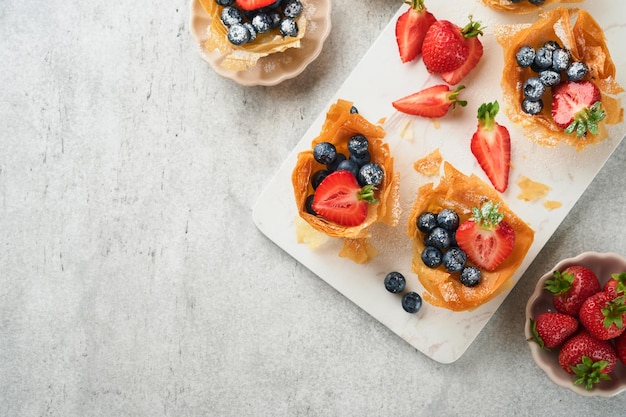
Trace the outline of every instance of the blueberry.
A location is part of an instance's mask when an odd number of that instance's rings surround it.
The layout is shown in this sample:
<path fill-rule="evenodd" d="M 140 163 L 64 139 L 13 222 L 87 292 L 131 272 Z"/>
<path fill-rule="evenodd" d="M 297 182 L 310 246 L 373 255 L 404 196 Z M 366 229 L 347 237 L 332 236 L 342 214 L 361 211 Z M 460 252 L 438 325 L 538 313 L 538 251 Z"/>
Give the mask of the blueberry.
<path fill-rule="evenodd" d="M 283 3 L 282 11 L 285 17 L 293 18 L 297 18 L 301 13 L 303 9 L 303 6 L 300 0 L 288 0 Z"/>
<path fill-rule="evenodd" d="M 553 61 L 552 55 L 553 51 L 545 46 L 540 48 L 536 52 L 536 54 L 534 59 L 534 63 L 538 69 L 549 69 L 552 65 L 552 59 Z"/>
<path fill-rule="evenodd" d="M 467 259 L 466 253 L 458 247 L 452 247 L 444 253 L 442 258 L 442 262 L 444 266 L 448 272 L 453 273 L 461 272 L 465 266 Z"/>
<path fill-rule="evenodd" d="M 524 68 L 529 67 L 533 63 L 535 56 L 535 49 L 530 46 L 526 45 L 521 47 L 516 54 L 516 60 L 519 66 Z"/>
<path fill-rule="evenodd" d="M 227 6 L 231 6 L 235 1 L 236 0 L 215 0 L 217 4 L 224 7 Z"/>
<path fill-rule="evenodd" d="M 577 61 L 570 64 L 566 70 L 566 74 L 569 80 L 575 81 L 579 81 L 583 79 L 587 75 L 588 69 L 586 65 L 582 62 Z"/>
<path fill-rule="evenodd" d="M 450 234 L 447 230 L 443 228 L 438 226 L 433 229 L 430 234 L 427 235 L 424 241 L 426 246 L 433 246 L 441 250 L 444 250 L 450 247 L 451 241 Z"/>
<path fill-rule="evenodd" d="M 350 114 L 358 114 L 358 108 L 353 105 L 350 109 Z"/>
<path fill-rule="evenodd" d="M 350 172 L 357 178 L 359 173 L 359 169 L 358 165 L 354 162 L 348 159 L 339 163 L 337 167 L 337 170 L 345 170 Z"/>
<path fill-rule="evenodd" d="M 405 290 L 406 282 L 405 277 L 400 273 L 395 271 L 387 274 L 384 280 L 384 285 L 387 290 L 392 293 L 400 293 Z"/>
<path fill-rule="evenodd" d="M 525 99 L 522 103 L 522 110 L 526 113 L 530 115 L 536 115 L 540 113 L 543 109 L 543 100 L 539 99 L 540 100 L 533 100 Z"/>
<path fill-rule="evenodd" d="M 220 17 L 222 22 L 225 26 L 229 27 L 235 24 L 241 23 L 243 19 L 243 16 L 240 10 L 234 7 L 228 6 L 223 8 Z"/>
<path fill-rule="evenodd" d="M 332 143 L 328 142 L 320 142 L 315 145 L 313 150 L 313 154 L 314 158 L 318 163 L 326 165 L 333 162 L 337 156 L 337 152 L 335 147 Z"/>
<path fill-rule="evenodd" d="M 362 155 L 368 151 L 369 144 L 368 140 L 364 135 L 360 134 L 356 134 L 351 137 L 348 141 L 347 147 L 350 153 L 354 155 Z"/>
<path fill-rule="evenodd" d="M 441 250 L 433 246 L 426 246 L 422 252 L 421 255 L 422 262 L 429 268 L 435 268 L 441 265 L 442 261 L 443 255 Z"/>
<path fill-rule="evenodd" d="M 531 77 L 526 80 L 523 85 L 523 92 L 526 99 L 531 100 L 540 100 L 545 92 L 545 85 L 536 77 Z"/>
<path fill-rule="evenodd" d="M 544 43 L 543 47 L 553 52 L 559 49 L 561 49 L 561 47 L 558 42 L 554 41 L 555 40 L 551 40 Z"/>
<path fill-rule="evenodd" d="M 311 180 L 311 184 L 314 190 L 315 189 L 316 189 L 327 176 L 330 175 L 331 171 L 322 169 L 317 171 L 312 175 Z"/>
<path fill-rule="evenodd" d="M 332 172 L 333 171 L 337 170 L 338 165 L 343 161 L 347 159 L 345 155 L 340 153 L 338 153 L 335 158 L 332 162 L 326 165 L 328 170 Z"/>
<path fill-rule="evenodd" d="M 402 297 L 402 306 L 405 311 L 409 313 L 417 313 L 421 309 L 422 305 L 422 298 L 418 293 L 414 292 L 406 292 Z"/>
<path fill-rule="evenodd" d="M 530 3 L 536 6 L 539 6 L 544 4 L 545 2 L 545 0 L 529 0 Z"/>
<path fill-rule="evenodd" d="M 560 83 L 561 77 L 559 72 L 553 70 L 547 69 L 539 72 L 538 77 L 541 82 L 547 87 L 551 87 L 556 85 Z"/>
<path fill-rule="evenodd" d="M 243 25 L 248 31 L 250 36 L 249 37 L 249 41 L 247 42 L 253 42 L 257 37 L 257 32 L 250 22 L 244 22 Z"/>
<path fill-rule="evenodd" d="M 565 71 L 569 64 L 571 57 L 569 50 L 565 49 L 558 49 L 553 52 L 553 56 L 552 69 L 555 71 Z"/>
<path fill-rule="evenodd" d="M 360 168 L 358 174 L 358 181 L 361 186 L 368 185 L 377 186 L 381 184 L 384 178 L 384 174 L 383 170 L 381 166 L 375 163 L 367 163 Z"/>
<path fill-rule="evenodd" d="M 228 32 L 227 36 L 230 42 L 234 45 L 242 45 L 248 42 L 250 38 L 250 33 L 243 25 L 239 23 L 235 23 L 228 28 Z"/>
<path fill-rule="evenodd" d="M 449 209 L 442 209 L 437 215 L 437 225 L 449 231 L 453 231 L 457 229 L 459 225 L 459 217 L 457 213 L 453 210 Z"/>
<path fill-rule="evenodd" d="M 288 37 L 286 36 L 292 37 L 296 37 L 298 33 L 298 28 L 297 24 L 293 18 L 285 17 L 280 21 L 279 26 L 280 31 L 283 37 Z"/>
<path fill-rule="evenodd" d="M 305 201 L 305 208 L 306 212 L 313 215 L 317 215 L 317 214 L 313 208 L 312 205 L 314 199 L 314 195 L 312 194 L 308 196 L 307 197 Z"/>
<path fill-rule="evenodd" d="M 277 10 L 270 10 L 266 13 L 270 19 L 271 23 L 271 28 L 276 30 L 279 26 L 282 16 Z"/>
<path fill-rule="evenodd" d="M 429 234 L 437 225 L 437 217 L 434 213 L 430 212 L 422 212 L 416 221 L 416 225 L 418 229 L 423 233 Z"/>
<path fill-rule="evenodd" d="M 268 31 L 272 29 L 272 25 L 273 23 L 270 17 L 267 13 L 258 13 L 254 15 L 251 21 L 252 25 L 259 34 L 267 33 Z"/>
<path fill-rule="evenodd" d="M 473 287 L 477 285 L 480 281 L 482 276 L 481 271 L 477 267 L 473 266 L 467 266 L 461 271 L 460 278 L 460 282 L 464 285 L 469 287 Z"/>
<path fill-rule="evenodd" d="M 524 0 L 509 0 L 510 3 L 514 3 L 514 4 L 522 2 Z"/>
<path fill-rule="evenodd" d="M 368 163 L 370 163 L 371 159 L 371 157 L 370 153 L 366 151 L 364 154 L 360 155 L 356 155 L 352 154 L 350 155 L 349 159 L 354 161 L 359 167 L 361 167 Z"/>

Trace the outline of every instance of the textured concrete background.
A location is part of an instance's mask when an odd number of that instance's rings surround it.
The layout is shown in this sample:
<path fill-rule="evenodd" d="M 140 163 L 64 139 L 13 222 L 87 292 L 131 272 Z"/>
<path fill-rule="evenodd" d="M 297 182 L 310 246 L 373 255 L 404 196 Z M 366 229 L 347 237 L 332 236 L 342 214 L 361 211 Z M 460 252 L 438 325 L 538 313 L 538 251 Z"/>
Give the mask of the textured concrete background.
<path fill-rule="evenodd" d="M 3 0 L 0 9 L 0 358 L 0 416 L 481 416 L 526 415 L 618 415 L 624 411 L 624 394 L 608 399 L 580 397 L 551 383 L 533 363 L 523 335 L 524 307 L 538 276 L 560 259 L 586 250 L 626 252 L 625 187 L 626 144 L 621 145 L 484 330 L 461 359 L 450 365 L 439 364 L 419 353 L 269 242 L 252 224 L 251 208 L 258 194 L 402 3 L 388 0 L 334 1 L 333 30 L 320 57 L 299 77 L 275 87 L 242 87 L 215 74 L 199 56 L 189 32 L 188 1 Z"/>

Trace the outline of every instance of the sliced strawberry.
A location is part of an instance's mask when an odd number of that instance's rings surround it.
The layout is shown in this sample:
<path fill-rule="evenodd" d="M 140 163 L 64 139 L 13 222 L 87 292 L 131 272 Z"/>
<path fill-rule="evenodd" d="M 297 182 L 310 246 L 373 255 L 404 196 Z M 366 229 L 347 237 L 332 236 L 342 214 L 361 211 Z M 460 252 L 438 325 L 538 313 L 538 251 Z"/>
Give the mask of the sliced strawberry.
<path fill-rule="evenodd" d="M 588 131 L 592 134 L 597 134 L 598 130 L 598 123 L 605 118 L 606 114 L 601 108 L 601 95 L 600 91 L 596 85 L 590 81 L 566 81 L 552 88 L 552 117 L 555 123 L 567 133 L 576 133 L 577 138 L 586 135 Z"/>
<path fill-rule="evenodd" d="M 242 9 L 248 11 L 259 9 L 265 7 L 267 7 L 276 3 L 276 0 L 235 0 L 236 4 Z"/>
<path fill-rule="evenodd" d="M 490 271 L 495 270 L 512 252 L 515 241 L 515 230 L 504 220 L 504 214 L 498 211 L 499 204 L 495 204 L 491 201 L 487 201 L 479 208 L 473 206 L 471 218 L 461 223 L 456 233 L 457 244 L 478 267 Z"/>
<path fill-rule="evenodd" d="M 483 45 L 477 37 L 471 37 L 467 39 L 467 44 L 469 48 L 469 53 L 464 63 L 459 67 L 453 71 L 445 72 L 441 74 L 442 79 L 451 85 L 454 85 L 460 82 L 479 62 L 483 54 Z"/>
<path fill-rule="evenodd" d="M 356 178 L 351 172 L 344 170 L 339 170 L 332 173 L 325 178 L 316 189 L 312 205 L 313 210 L 317 213 L 333 223 L 343 226 L 356 226 L 361 224 L 367 216 L 368 204 L 376 202 L 374 195 L 375 187 L 369 185 L 361 188 Z"/>
<path fill-rule="evenodd" d="M 392 103 L 393 107 L 402 112 L 408 114 L 430 118 L 436 118 L 443 117 L 451 107 L 455 108 L 456 105 L 465 106 L 468 102 L 457 99 L 459 92 L 464 88 L 463 84 L 453 91 L 451 91 L 448 85 L 442 84 L 433 86 L 397 100 Z"/>
<path fill-rule="evenodd" d="M 456 70 L 465 64 L 470 54 L 470 46 L 469 39 L 482 35 L 482 28 L 479 22 L 473 22 L 470 15 L 470 21 L 466 26 L 462 28 L 447 20 L 440 20 L 432 24 L 428 30 L 424 39 L 422 49 L 422 55 L 425 66 L 430 73 L 447 73 Z M 479 60 L 482 55 L 482 44 L 478 55 L 478 49 L 477 44 L 471 47 L 474 47 L 473 57 L 465 71 L 469 72 L 475 65 L 474 60 L 477 55 Z"/>
<path fill-rule="evenodd" d="M 495 117 L 499 110 L 499 103 L 496 101 L 492 103 L 484 103 L 479 107 L 477 116 L 478 120 L 478 127 L 471 140 L 471 150 L 483 170 L 487 175 L 496 190 L 503 193 L 507 189 L 510 167 L 511 145 L 510 139 L 510 135 L 507 128 L 495 122 Z"/>
<path fill-rule="evenodd" d="M 436 20 L 433 14 L 427 11 L 423 0 L 405 0 L 405 3 L 411 5 L 409 9 L 400 15 L 396 23 L 395 33 L 401 60 L 404 63 L 414 60 L 422 51 L 422 44 L 425 36 L 428 29 Z"/>

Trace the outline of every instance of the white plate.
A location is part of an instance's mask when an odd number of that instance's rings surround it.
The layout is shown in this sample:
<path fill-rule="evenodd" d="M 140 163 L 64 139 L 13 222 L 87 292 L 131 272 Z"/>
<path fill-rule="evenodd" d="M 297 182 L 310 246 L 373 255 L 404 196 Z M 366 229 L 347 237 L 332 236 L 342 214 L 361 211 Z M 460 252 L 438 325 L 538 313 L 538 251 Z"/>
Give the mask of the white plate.
<path fill-rule="evenodd" d="M 242 71 L 236 71 L 225 68 L 220 65 L 224 57 L 217 51 L 208 51 L 204 48 L 204 44 L 208 38 L 208 29 L 212 22 L 211 16 L 206 12 L 198 0 L 191 0 L 190 5 L 190 31 L 197 44 L 200 55 L 213 69 L 218 74 L 245 86 L 272 86 L 299 75 L 321 52 L 323 45 L 331 30 L 331 21 L 330 14 L 332 9 L 330 0 L 309 0 L 305 6 L 304 12 L 307 19 L 307 31 L 302 39 L 300 48 L 291 48 L 281 53 L 272 54 L 260 59 L 255 66 Z"/>
<path fill-rule="evenodd" d="M 512 139 L 512 167 L 507 191 L 502 196 L 507 204 L 535 230 L 535 239 L 523 263 L 513 276 L 511 287 L 494 299 L 473 311 L 455 312 L 425 304 L 418 315 L 407 314 L 401 307 L 399 297 L 385 291 L 382 281 L 385 275 L 392 270 L 401 271 L 408 279 L 408 289 L 423 292 L 422 288 L 411 268 L 411 244 L 406 231 L 406 220 L 418 186 L 436 179 L 421 176 L 413 170 L 413 162 L 439 147 L 444 158 L 466 174 L 474 173 L 489 182 L 469 150 L 469 141 L 476 128 L 476 111 L 481 103 L 496 100 L 503 104 L 500 82 L 503 65 L 502 50 L 490 31 L 495 25 L 534 21 L 536 14 L 519 16 L 497 12 L 487 8 L 478 1 L 452 0 L 445 2 L 428 2 L 429 9 L 438 19 L 447 19 L 462 26 L 470 14 L 488 28 L 483 37 L 484 55 L 479 65 L 462 83 L 467 87 L 460 96 L 469 102 L 467 106 L 439 121 L 439 126 L 428 120 L 399 114 L 392 108 L 392 101 L 431 85 L 442 83 L 440 78 L 428 74 L 421 59 L 408 64 L 400 64 L 395 38 L 395 20 L 407 6 L 402 6 L 327 106 L 340 98 L 353 101 L 361 113 L 373 123 L 386 116 L 387 141 L 395 158 L 395 167 L 401 173 L 400 192 L 403 215 L 397 228 L 378 227 L 372 242 L 380 254 L 371 262 L 362 266 L 338 257 L 341 242 L 334 240 L 314 250 L 296 242 L 295 219 L 297 215 L 291 183 L 291 174 L 298 153 L 310 147 L 312 139 L 318 135 L 325 117 L 326 110 L 320 114 L 263 192 L 253 210 L 254 221 L 263 233 L 297 260 L 424 354 L 441 363 L 452 363 L 463 354 L 503 301 L 625 135 L 626 127 L 624 123 L 611 127 L 609 139 L 578 152 L 566 145 L 553 148 L 542 147 L 524 138 L 522 130 L 508 120 L 502 110 L 496 120 L 509 128 Z M 626 68 L 626 53 L 619 43 L 626 35 L 626 25 L 623 20 L 626 4 L 608 0 L 584 2 L 580 7 L 588 9 L 604 29 L 614 62 L 620 71 Z M 524 202 L 517 197 L 521 191 L 517 184 L 522 175 L 552 188 L 547 198 L 533 202 Z M 399 131 L 407 119 L 413 120 L 414 141 L 401 138 Z M 562 202 L 561 208 L 549 211 L 541 204 L 547 199 Z M 623 72 L 618 72 L 617 80 L 622 86 L 626 85 Z"/>

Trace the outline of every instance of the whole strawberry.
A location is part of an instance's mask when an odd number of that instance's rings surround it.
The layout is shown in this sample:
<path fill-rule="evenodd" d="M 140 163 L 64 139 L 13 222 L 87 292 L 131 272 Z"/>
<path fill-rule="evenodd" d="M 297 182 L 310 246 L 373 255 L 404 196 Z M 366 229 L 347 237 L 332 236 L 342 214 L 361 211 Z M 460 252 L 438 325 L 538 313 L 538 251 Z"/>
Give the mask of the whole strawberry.
<path fill-rule="evenodd" d="M 535 317 L 535 319 L 530 318 L 531 331 L 533 335 L 531 339 L 538 343 L 542 349 L 550 350 L 561 345 L 572 335 L 577 331 L 579 323 L 577 319 L 572 316 L 555 312 L 543 312 Z"/>
<path fill-rule="evenodd" d="M 616 273 L 612 274 L 610 279 L 607 281 L 603 287 L 603 291 L 614 291 L 618 295 L 626 293 L 626 271 L 621 273 Z"/>
<path fill-rule="evenodd" d="M 404 63 L 414 60 L 422 51 L 422 46 L 427 30 L 436 20 L 435 16 L 426 9 L 423 0 L 405 0 L 405 3 L 409 4 L 410 8 L 400 15 L 396 23 L 395 34 L 401 60 Z"/>
<path fill-rule="evenodd" d="M 471 16 L 468 24 L 462 28 L 447 20 L 440 20 L 432 24 L 426 33 L 422 46 L 422 55 L 425 66 L 429 72 L 442 74 L 442 78 L 450 84 L 456 84 L 476 66 L 483 53 L 483 48 L 477 36 L 483 34 L 480 22 L 473 22 Z"/>
<path fill-rule="evenodd" d="M 576 375 L 575 385 L 583 384 L 587 390 L 591 390 L 594 386 L 604 380 L 611 380 L 610 376 L 617 362 L 617 356 L 613 345 L 608 341 L 596 339 L 587 332 L 583 330 L 573 336 L 564 343 L 559 352 L 558 358 L 560 366 L 568 373 Z"/>
<path fill-rule="evenodd" d="M 551 292 L 553 296 L 553 302 L 555 309 L 559 312 L 577 317 L 582 303 L 590 296 L 600 291 L 601 288 L 598 279 L 593 271 L 586 267 L 578 265 L 574 265 L 567 268 L 561 272 L 555 270 L 552 280 L 547 280 L 544 288 Z"/>
<path fill-rule="evenodd" d="M 601 340 L 607 340 L 620 336 L 626 329 L 626 295 L 616 296 L 614 292 L 598 292 L 585 300 L 582 305 L 579 312 L 579 318 L 580 322 L 589 332 L 594 337 Z"/>
<path fill-rule="evenodd" d="M 615 347 L 618 358 L 625 366 L 626 364 L 626 332 L 623 332 L 622 334 L 615 339 Z"/>

